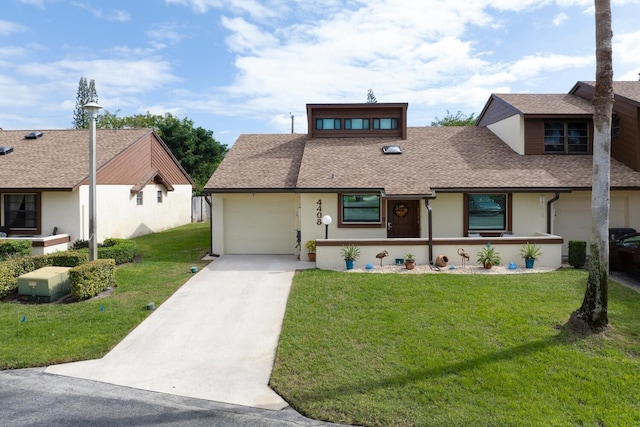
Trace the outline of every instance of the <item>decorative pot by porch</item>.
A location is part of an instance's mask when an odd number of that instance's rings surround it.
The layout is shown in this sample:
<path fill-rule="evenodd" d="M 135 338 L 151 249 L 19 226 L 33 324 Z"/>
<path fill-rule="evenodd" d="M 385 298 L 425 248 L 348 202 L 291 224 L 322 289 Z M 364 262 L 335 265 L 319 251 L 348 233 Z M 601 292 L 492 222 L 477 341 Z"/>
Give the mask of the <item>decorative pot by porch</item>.
<path fill-rule="evenodd" d="M 535 259 L 531 258 L 526 258 L 525 261 L 525 267 L 528 268 L 533 268 L 534 266 Z"/>
<path fill-rule="evenodd" d="M 415 260 L 407 260 L 406 259 L 405 264 L 406 269 L 411 270 L 415 268 L 416 264 Z"/>
<path fill-rule="evenodd" d="M 308 253 L 308 258 L 310 262 L 316 262 L 316 253 Z"/>
<path fill-rule="evenodd" d="M 348 270 L 350 270 L 354 268 L 354 261 L 352 260 L 345 260 L 346 268 Z"/>
<path fill-rule="evenodd" d="M 445 255 L 438 255 L 435 261 L 435 265 L 438 267 L 446 267 L 448 264 L 448 257 Z"/>
<path fill-rule="evenodd" d="M 493 265 L 492 262 L 488 261 L 486 261 L 483 265 L 484 268 L 487 269 L 491 269 Z"/>

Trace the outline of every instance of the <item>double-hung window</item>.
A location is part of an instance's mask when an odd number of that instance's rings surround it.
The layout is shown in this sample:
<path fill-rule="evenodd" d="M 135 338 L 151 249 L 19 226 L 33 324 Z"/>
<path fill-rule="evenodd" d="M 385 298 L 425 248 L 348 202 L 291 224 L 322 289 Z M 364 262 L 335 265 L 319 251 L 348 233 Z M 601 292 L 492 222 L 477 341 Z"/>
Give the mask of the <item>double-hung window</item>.
<path fill-rule="evenodd" d="M 4 225 L 11 230 L 21 231 L 38 234 L 38 211 L 39 199 L 37 194 L 4 194 Z"/>

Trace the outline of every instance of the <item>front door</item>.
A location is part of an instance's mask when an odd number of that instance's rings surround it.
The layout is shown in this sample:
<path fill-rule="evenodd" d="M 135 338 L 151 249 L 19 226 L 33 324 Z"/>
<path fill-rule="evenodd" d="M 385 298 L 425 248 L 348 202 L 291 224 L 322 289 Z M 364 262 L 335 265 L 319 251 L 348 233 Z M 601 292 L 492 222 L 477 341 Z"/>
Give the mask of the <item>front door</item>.
<path fill-rule="evenodd" d="M 387 200 L 387 238 L 420 238 L 419 217 L 419 200 Z"/>

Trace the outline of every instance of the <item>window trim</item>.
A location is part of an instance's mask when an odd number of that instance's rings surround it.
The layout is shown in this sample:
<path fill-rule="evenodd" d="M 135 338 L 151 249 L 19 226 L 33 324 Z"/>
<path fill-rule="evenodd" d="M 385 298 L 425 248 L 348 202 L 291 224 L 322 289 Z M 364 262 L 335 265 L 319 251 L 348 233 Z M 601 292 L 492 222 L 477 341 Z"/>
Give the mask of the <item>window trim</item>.
<path fill-rule="evenodd" d="M 163 202 L 163 194 L 162 190 L 157 190 L 157 199 L 156 199 L 158 204 L 164 203 Z"/>
<path fill-rule="evenodd" d="M 337 228 L 381 228 L 385 226 L 386 216 L 386 204 L 381 194 L 373 192 L 350 192 L 346 193 L 338 193 L 338 221 Z M 379 221 L 375 222 L 360 222 L 344 221 L 343 214 L 343 196 L 375 196 L 379 197 Z"/>
<path fill-rule="evenodd" d="M 41 192 L 8 191 L 1 193 L 0 198 L 2 216 L 1 216 L 2 226 L 8 229 L 8 235 L 40 235 L 42 232 L 42 207 Z M 34 195 L 36 199 L 35 200 L 36 228 L 10 228 L 6 223 L 5 225 L 6 205 L 5 196 L 9 195 Z"/>
<path fill-rule="evenodd" d="M 138 206 L 142 206 L 143 204 L 143 191 L 140 191 L 136 193 L 136 205 Z"/>
<path fill-rule="evenodd" d="M 463 193 L 463 224 L 464 236 L 466 237 L 470 231 L 479 233 L 481 237 L 499 237 L 503 232 L 513 230 L 512 223 L 512 206 L 513 194 L 506 192 L 499 192 L 495 191 L 493 192 L 487 191 L 489 192 L 483 192 Z M 479 229 L 470 230 L 469 225 L 469 195 L 495 195 L 497 194 L 506 196 L 506 206 L 505 213 L 506 217 L 505 224 L 506 228 L 498 230 L 492 229 L 483 230 Z"/>

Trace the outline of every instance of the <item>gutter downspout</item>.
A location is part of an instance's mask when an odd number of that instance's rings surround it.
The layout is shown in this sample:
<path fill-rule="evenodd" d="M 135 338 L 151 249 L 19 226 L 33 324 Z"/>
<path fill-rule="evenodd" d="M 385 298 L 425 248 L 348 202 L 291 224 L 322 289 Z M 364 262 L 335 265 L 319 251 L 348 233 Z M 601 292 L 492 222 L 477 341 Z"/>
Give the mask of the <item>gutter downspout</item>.
<path fill-rule="evenodd" d="M 429 240 L 428 247 L 429 245 L 428 254 L 429 265 L 433 265 L 433 248 L 432 225 L 432 209 L 429 203 L 429 199 L 424 199 L 428 214 L 428 226 Z"/>
<path fill-rule="evenodd" d="M 213 254 L 212 244 L 213 246 L 212 238 L 213 240 L 213 232 L 212 228 L 213 224 L 213 211 L 211 195 L 207 196 L 205 194 L 204 198 L 205 202 L 209 205 L 210 219 L 209 217 L 210 225 L 210 236 L 209 243 L 210 241 L 209 255 L 217 257 L 220 255 Z"/>
<path fill-rule="evenodd" d="M 561 193 L 557 192 L 556 191 L 555 196 L 555 197 L 548 201 L 547 204 L 547 233 L 551 235 L 551 212 L 552 204 L 559 199 Z"/>

